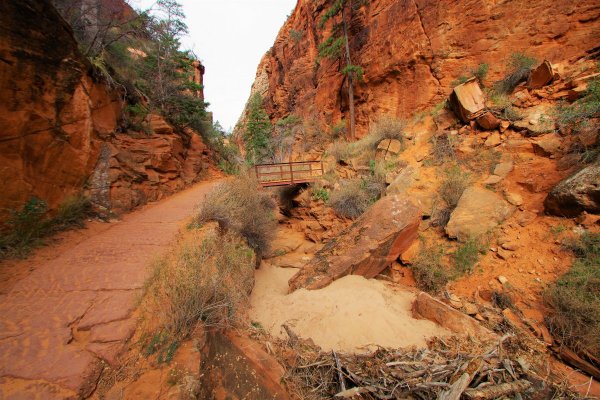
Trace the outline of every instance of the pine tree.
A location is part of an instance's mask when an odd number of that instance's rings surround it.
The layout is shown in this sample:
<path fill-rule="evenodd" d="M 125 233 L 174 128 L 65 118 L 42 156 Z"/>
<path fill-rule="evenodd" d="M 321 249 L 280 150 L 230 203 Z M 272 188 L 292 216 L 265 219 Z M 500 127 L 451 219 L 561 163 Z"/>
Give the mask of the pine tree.
<path fill-rule="evenodd" d="M 256 93 L 250 98 L 248 109 L 248 118 L 245 126 L 244 137 L 244 141 L 246 145 L 246 158 L 249 163 L 253 165 L 267 160 L 273 157 L 273 150 L 271 142 L 271 124 L 268 116 L 264 108 L 260 94 Z"/>
<path fill-rule="evenodd" d="M 348 27 L 352 17 L 352 9 L 354 0 L 336 0 L 332 7 L 328 9 L 322 17 L 319 25 L 322 29 L 329 20 L 334 20 L 332 34 L 323 42 L 319 46 L 319 57 L 336 60 L 341 57 L 343 48 L 345 59 L 345 66 L 341 72 L 347 77 L 348 83 L 348 92 L 350 119 L 350 133 L 351 139 L 355 139 L 355 128 L 356 122 L 354 100 L 354 81 L 362 79 L 363 70 L 360 66 L 352 64 L 349 42 L 349 38 Z M 335 22 L 338 17 L 342 17 L 340 22 Z"/>

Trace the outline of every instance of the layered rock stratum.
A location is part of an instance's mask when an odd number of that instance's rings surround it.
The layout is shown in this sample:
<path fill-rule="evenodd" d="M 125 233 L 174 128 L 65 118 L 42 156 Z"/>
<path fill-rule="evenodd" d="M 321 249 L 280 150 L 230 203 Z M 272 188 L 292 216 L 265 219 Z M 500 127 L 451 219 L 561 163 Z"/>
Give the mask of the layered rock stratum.
<path fill-rule="evenodd" d="M 352 62 L 364 68 L 364 80 L 355 84 L 357 135 L 362 136 L 367 132 L 370 122 L 385 114 L 397 117 L 405 117 L 443 101 L 449 93 L 452 81 L 483 62 L 490 65 L 488 80 L 498 80 L 506 71 L 506 61 L 513 52 L 525 52 L 540 59 L 565 60 L 574 56 L 589 55 L 598 51 L 599 36 L 597 26 L 600 10 L 597 2 L 580 0 L 570 2 L 521 0 L 502 2 L 492 1 L 372 0 L 363 2 L 354 10 L 349 30 Z M 314 120 L 324 131 L 348 115 L 347 91 L 341 62 L 318 58 L 318 45 L 326 39 L 329 32 L 318 27 L 323 14 L 334 4 L 332 0 L 299 0 L 296 7 L 280 31 L 272 47 L 264 56 L 259 64 L 252 92 L 261 94 L 270 117 L 276 121 L 292 113 L 305 120 Z"/>
<path fill-rule="evenodd" d="M 55 208 L 69 196 L 88 191 L 93 202 L 103 210 L 121 213 L 174 192 L 198 179 L 200 171 L 208 167 L 208 150 L 196 134 L 179 134 L 159 116 L 150 117 L 150 132 L 135 132 L 123 130 L 120 126 L 124 107 L 123 94 L 94 76 L 91 66 L 79 51 L 71 29 L 48 0 L 40 1 L 26 0 L 1 2 L 0 7 L 0 105 L 0 180 L 3 184 L 3 193 L 0 199 L 0 210 L 20 208 L 28 199 L 34 196 L 47 202 L 50 209 Z"/>

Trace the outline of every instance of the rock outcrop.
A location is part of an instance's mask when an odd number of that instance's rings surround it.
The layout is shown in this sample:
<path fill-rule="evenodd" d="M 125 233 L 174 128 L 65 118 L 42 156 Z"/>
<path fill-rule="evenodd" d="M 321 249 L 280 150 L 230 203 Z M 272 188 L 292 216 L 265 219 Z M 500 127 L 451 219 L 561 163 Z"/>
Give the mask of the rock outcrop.
<path fill-rule="evenodd" d="M 562 181 L 551 190 L 544 202 L 545 209 L 548 213 L 560 216 L 572 217 L 580 214 L 585 211 L 591 213 L 600 213 L 600 157 L 592 164 L 584 168 L 578 172 Z"/>
<path fill-rule="evenodd" d="M 330 241 L 295 275 L 289 280 L 290 292 L 299 288 L 318 289 L 326 286 L 337 279 L 350 274 L 359 275 L 372 278 L 378 275 L 404 252 L 408 249 L 417 236 L 421 215 L 419 209 L 408 200 L 396 195 L 390 195 L 383 198 L 376 203 L 352 225 L 335 238 Z"/>
<path fill-rule="evenodd" d="M 513 208 L 505 201 L 500 196 L 489 190 L 476 187 L 470 187 L 465 190 L 460 199 L 456 208 L 452 213 L 449 221 L 445 229 L 449 237 L 458 239 L 464 241 L 470 238 L 475 238 L 490 231 L 507 218 L 512 213 Z"/>
<path fill-rule="evenodd" d="M 0 198 L 0 210 L 20 208 L 28 199 L 34 196 L 46 201 L 50 209 L 55 209 L 66 197 L 80 193 L 86 188 L 90 189 L 93 202 L 107 210 L 119 213 L 171 193 L 196 179 L 203 163 L 207 163 L 207 150 L 195 134 L 178 134 L 163 120 L 166 131 L 159 132 L 155 129 L 150 135 L 133 131 L 122 132 L 119 125 L 123 110 L 122 94 L 94 78 L 89 63 L 80 53 L 70 28 L 48 0 L 3 1 L 0 5 L 0 89 L 0 163 L 0 179 L 4 184 L 3 194 Z M 0 221 L 5 217 L 0 213 Z"/>
<path fill-rule="evenodd" d="M 502 78 L 506 72 L 506 61 L 513 52 L 524 51 L 540 59 L 562 60 L 581 55 L 597 47 L 598 20 L 600 11 L 592 2 L 581 0 L 570 2 L 516 0 L 508 2 L 493 2 L 413 0 L 370 0 L 354 10 L 349 30 L 352 61 L 364 69 L 364 79 L 354 85 L 358 136 L 364 135 L 370 123 L 382 114 L 406 118 L 417 110 L 433 106 L 446 98 L 450 91 L 452 81 L 480 63 L 489 63 L 490 69 L 486 83 Z M 261 93 L 271 120 L 277 120 L 291 114 L 315 121 L 325 131 L 344 117 L 348 120 L 348 110 L 346 82 L 339 62 L 318 58 L 318 46 L 327 38 L 328 30 L 318 28 L 321 17 L 333 5 L 333 0 L 299 0 L 296 7 L 280 31 L 275 43 L 263 58 L 258 68 L 253 93 Z M 531 25 L 533 16 L 538 23 Z"/>

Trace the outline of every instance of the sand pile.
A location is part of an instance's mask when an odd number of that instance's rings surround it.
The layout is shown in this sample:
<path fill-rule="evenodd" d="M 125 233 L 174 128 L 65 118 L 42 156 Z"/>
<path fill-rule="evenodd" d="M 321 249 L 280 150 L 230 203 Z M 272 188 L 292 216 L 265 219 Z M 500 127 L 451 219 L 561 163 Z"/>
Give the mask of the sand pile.
<path fill-rule="evenodd" d="M 280 268 L 264 262 L 256 274 L 256 280 L 251 299 L 250 319 L 259 323 L 274 337 L 287 337 L 281 325 L 286 324 L 301 338 L 310 338 L 325 351 L 332 350 L 348 352 L 363 352 L 378 346 L 391 347 L 424 346 L 428 337 L 450 335 L 449 331 L 428 320 L 417 320 L 412 317 L 411 305 L 415 295 L 380 281 L 366 279 L 360 276 L 347 276 L 322 289 L 310 291 L 301 289 L 287 295 L 288 279 L 296 273 L 296 269 Z"/>

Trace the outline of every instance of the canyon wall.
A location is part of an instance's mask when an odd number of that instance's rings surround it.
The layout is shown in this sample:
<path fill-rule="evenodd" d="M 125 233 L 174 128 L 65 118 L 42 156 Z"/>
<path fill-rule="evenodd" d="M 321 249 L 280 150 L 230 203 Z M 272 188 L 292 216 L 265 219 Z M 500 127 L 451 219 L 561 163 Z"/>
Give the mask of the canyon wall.
<path fill-rule="evenodd" d="M 198 179 L 209 162 L 209 153 L 198 135 L 192 132 L 178 134 L 160 116 L 150 116 L 150 132 L 123 131 L 120 127 L 124 105 L 121 92 L 109 87 L 93 75 L 91 66 L 80 53 L 70 28 L 48 1 L 22 0 L 1 2 L 0 7 L 0 134 L 0 181 L 4 185 L 0 200 L 1 219 L 7 210 L 19 208 L 30 198 L 34 196 L 46 201 L 52 210 L 69 196 L 84 192 L 91 197 L 93 203 L 104 211 L 120 213 L 173 192 Z"/>
<path fill-rule="evenodd" d="M 364 80 L 355 84 L 355 101 L 357 112 L 357 133 L 361 136 L 365 134 L 371 121 L 383 114 L 406 118 L 416 111 L 431 107 L 447 97 L 452 81 L 480 63 L 489 63 L 488 82 L 501 78 L 506 69 L 506 62 L 512 53 L 524 52 L 542 60 L 561 61 L 580 54 L 598 54 L 600 41 L 600 5 L 599 1 L 503 0 L 461 0 L 457 1 L 421 0 L 369 0 L 355 3 L 361 5 L 354 9 L 349 31 L 352 62 L 364 68 Z M 333 0 L 299 0 L 295 9 L 282 28 L 273 46 L 265 55 L 260 63 L 252 93 L 261 93 L 268 113 L 274 121 L 291 114 L 315 121 L 324 129 L 348 116 L 347 92 L 340 62 L 326 59 L 318 60 L 318 45 L 327 39 L 329 24 L 322 29 L 318 26 L 322 16 L 333 5 Z"/>

